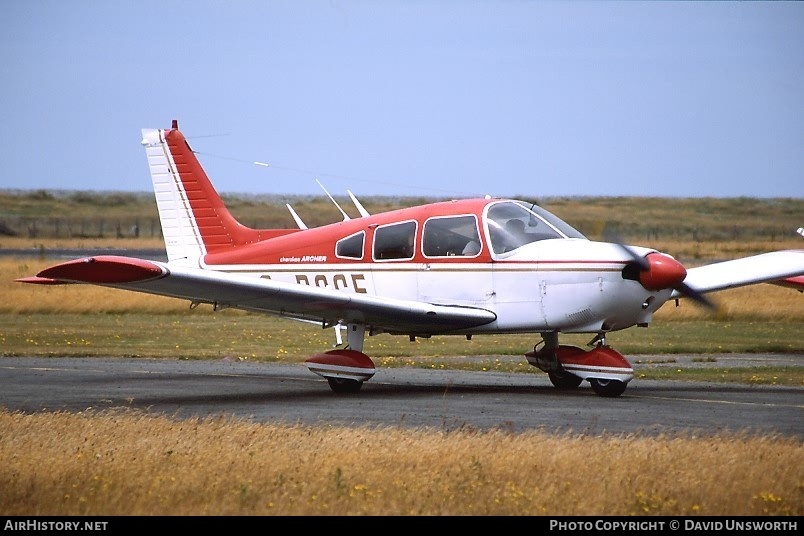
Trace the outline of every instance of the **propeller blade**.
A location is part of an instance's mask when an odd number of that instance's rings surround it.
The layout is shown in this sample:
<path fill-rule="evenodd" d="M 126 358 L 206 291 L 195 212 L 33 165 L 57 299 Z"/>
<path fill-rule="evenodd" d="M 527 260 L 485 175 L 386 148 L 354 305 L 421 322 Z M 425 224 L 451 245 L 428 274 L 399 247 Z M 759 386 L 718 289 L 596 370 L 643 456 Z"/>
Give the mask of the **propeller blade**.
<path fill-rule="evenodd" d="M 717 308 L 716 304 L 707 298 L 702 294 L 683 282 L 677 284 L 674 288 L 685 297 L 689 298 L 713 312 L 717 312 Z"/>
<path fill-rule="evenodd" d="M 631 258 L 633 263 L 642 271 L 647 271 L 650 267 L 648 260 L 644 257 L 639 255 L 630 247 L 621 241 L 617 240 L 611 241 L 618 246 L 626 252 Z"/>

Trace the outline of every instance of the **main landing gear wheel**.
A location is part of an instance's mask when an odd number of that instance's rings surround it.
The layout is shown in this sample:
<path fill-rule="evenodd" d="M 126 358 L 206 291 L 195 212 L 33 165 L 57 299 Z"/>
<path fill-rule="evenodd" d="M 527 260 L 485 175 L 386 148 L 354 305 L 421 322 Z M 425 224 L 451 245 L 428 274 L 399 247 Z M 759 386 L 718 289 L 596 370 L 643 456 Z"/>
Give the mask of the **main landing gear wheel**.
<path fill-rule="evenodd" d="M 560 369 L 555 371 L 548 372 L 548 375 L 551 382 L 556 388 L 564 390 L 570 390 L 579 387 L 583 380 L 581 377 Z"/>
<path fill-rule="evenodd" d="M 627 383 L 617 380 L 613 380 L 590 378 L 589 381 L 592 388 L 597 395 L 604 397 L 618 397 L 626 390 Z"/>
<path fill-rule="evenodd" d="M 359 392 L 363 384 L 362 381 L 344 378 L 339 378 L 329 377 L 327 379 L 330 387 L 333 392 L 339 394 L 353 394 Z"/>
<path fill-rule="evenodd" d="M 337 349 L 314 355 L 305 361 L 307 368 L 312 372 L 326 379 L 332 391 L 338 394 L 353 394 L 359 392 L 365 380 L 372 378 L 376 370 L 374 364 L 368 356 L 359 351 L 348 349 Z"/>

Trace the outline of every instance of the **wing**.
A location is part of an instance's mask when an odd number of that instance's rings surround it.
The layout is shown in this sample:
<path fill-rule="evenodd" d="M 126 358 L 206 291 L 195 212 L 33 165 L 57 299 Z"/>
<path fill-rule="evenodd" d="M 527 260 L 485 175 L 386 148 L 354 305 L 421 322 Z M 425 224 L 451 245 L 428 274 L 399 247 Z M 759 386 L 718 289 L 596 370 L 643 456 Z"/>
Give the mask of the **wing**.
<path fill-rule="evenodd" d="M 699 293 L 706 293 L 760 283 L 776 283 L 789 278 L 793 281 L 799 276 L 804 275 L 804 250 L 782 250 L 736 259 L 688 269 L 684 283 Z M 676 290 L 670 298 L 679 298 L 684 297 Z"/>
<path fill-rule="evenodd" d="M 171 265 L 167 263 L 120 256 L 96 256 L 66 262 L 43 270 L 34 277 L 17 279 L 21 282 L 41 284 L 87 283 L 115 288 L 186 299 L 196 303 L 210 303 L 217 309 L 234 308 L 272 314 L 297 319 L 321 322 L 322 326 L 332 326 L 339 322 L 364 324 L 373 331 L 400 334 L 444 334 L 493 322 L 497 318 L 494 313 L 484 309 L 460 306 L 438 305 L 415 301 L 389 299 L 319 287 L 273 281 L 269 279 Z"/>

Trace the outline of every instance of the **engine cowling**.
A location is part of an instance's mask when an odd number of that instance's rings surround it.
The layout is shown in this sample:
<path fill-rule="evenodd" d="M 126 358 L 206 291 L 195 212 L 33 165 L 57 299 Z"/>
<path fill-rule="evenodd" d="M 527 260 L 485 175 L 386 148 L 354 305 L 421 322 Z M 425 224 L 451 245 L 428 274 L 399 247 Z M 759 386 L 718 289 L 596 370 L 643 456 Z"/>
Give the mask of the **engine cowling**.
<path fill-rule="evenodd" d="M 646 290 L 655 291 L 678 287 L 686 277 L 687 272 L 685 267 L 671 256 L 657 252 L 647 254 L 640 262 L 629 263 L 623 270 L 623 278 L 638 281 Z"/>

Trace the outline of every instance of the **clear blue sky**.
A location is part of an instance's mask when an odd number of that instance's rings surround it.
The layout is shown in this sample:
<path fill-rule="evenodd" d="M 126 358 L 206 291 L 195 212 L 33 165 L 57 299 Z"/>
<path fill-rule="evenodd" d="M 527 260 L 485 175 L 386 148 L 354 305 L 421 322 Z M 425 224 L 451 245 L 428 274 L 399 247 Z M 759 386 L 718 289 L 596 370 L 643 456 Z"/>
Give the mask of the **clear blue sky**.
<path fill-rule="evenodd" d="M 150 191 L 150 180 L 139 133 L 142 127 L 167 127 L 176 118 L 220 192 L 323 195 L 316 178 L 333 194 L 467 197 L 473 195 L 545 197 L 549 196 L 804 197 L 804 2 L 705 2 L 375 1 L 1 0 L 0 5 L 0 188 Z M 269 162 L 271 167 L 254 166 L 253 161 Z"/>

